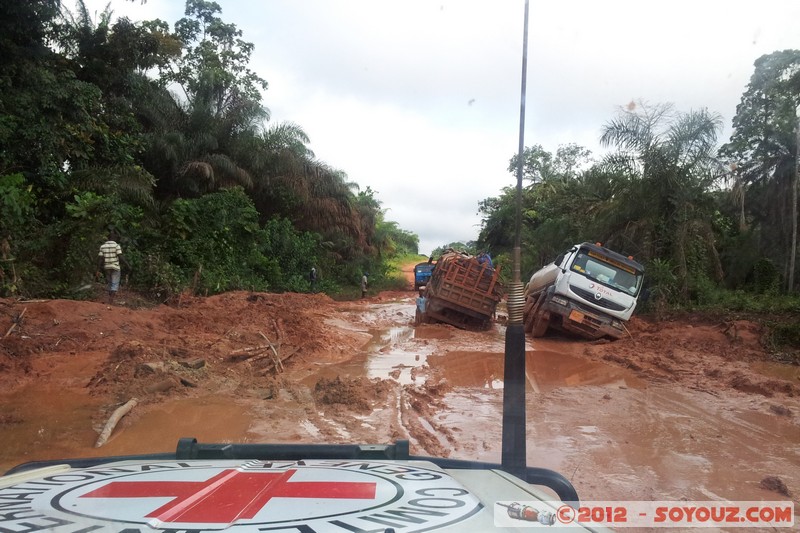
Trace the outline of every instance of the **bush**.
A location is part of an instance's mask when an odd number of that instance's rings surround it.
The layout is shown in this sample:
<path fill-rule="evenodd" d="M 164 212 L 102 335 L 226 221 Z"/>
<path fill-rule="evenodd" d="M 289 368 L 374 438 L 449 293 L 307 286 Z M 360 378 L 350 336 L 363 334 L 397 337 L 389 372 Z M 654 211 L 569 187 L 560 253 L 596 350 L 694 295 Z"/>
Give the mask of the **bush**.
<path fill-rule="evenodd" d="M 753 273 L 754 275 L 754 287 L 756 292 L 760 294 L 769 294 L 776 295 L 780 292 L 781 277 L 779 272 L 773 261 L 767 258 L 760 258 L 755 264 Z"/>
<path fill-rule="evenodd" d="M 236 187 L 205 195 L 196 199 L 177 199 L 171 206 L 166 223 L 168 261 L 179 269 L 181 279 L 197 292 L 214 293 L 237 289 L 266 290 L 279 275 L 275 261 L 264 256 L 261 251 L 266 237 L 258 222 L 258 214 L 252 202 L 241 188 Z"/>

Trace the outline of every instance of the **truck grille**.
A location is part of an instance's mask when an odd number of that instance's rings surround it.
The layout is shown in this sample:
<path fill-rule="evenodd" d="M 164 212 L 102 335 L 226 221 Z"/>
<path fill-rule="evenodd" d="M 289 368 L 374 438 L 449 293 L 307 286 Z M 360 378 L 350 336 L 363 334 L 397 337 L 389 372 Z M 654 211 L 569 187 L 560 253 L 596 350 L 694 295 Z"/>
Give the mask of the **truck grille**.
<path fill-rule="evenodd" d="M 604 298 L 596 299 L 593 292 L 570 285 L 570 290 L 587 301 L 604 308 L 615 311 L 621 311 L 625 310 L 625 306 L 619 304 Z"/>

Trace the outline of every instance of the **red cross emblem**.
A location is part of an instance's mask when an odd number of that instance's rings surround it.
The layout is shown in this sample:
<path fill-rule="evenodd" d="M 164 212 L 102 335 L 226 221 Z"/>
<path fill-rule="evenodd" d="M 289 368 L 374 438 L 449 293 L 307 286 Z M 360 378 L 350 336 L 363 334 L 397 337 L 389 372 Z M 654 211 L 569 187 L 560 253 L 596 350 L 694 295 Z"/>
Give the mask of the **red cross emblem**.
<path fill-rule="evenodd" d="M 318 498 L 375 499 L 376 482 L 329 482 L 289 481 L 297 470 L 293 469 L 282 472 L 244 472 L 232 469 L 227 469 L 205 481 L 115 481 L 80 497 L 85 498 L 121 498 L 174 497 L 171 501 L 148 514 L 146 518 L 154 518 L 166 523 L 232 523 L 239 519 L 251 519 L 273 498 Z"/>

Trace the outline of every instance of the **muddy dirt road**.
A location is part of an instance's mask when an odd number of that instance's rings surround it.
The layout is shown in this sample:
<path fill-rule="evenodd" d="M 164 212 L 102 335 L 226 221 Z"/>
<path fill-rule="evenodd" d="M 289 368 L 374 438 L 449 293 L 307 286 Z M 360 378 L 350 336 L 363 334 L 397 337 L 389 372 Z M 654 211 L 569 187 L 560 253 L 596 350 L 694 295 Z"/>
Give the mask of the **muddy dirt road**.
<path fill-rule="evenodd" d="M 414 292 L 382 293 L 365 301 L 338 303 L 323 295 L 229 293 L 209 298 L 183 298 L 178 306 L 141 309 L 74 301 L 0 302 L 2 334 L 25 309 L 22 319 L 0 343 L 0 471 L 34 459 L 172 451 L 179 437 L 193 436 L 204 442 L 277 442 L 382 443 L 409 438 L 413 453 L 500 462 L 504 327 L 500 321 L 487 332 L 464 332 L 445 325 L 426 325 L 413 329 Z M 759 343 L 759 330 L 749 322 L 692 323 L 682 322 L 651 323 L 635 319 L 631 337 L 614 343 L 595 343 L 563 338 L 527 339 L 528 464 L 552 468 L 572 480 L 584 500 L 779 500 L 788 498 L 760 486 L 765 476 L 779 476 L 795 499 L 800 492 L 800 384 L 798 368 L 770 362 Z M 134 396 L 141 403 L 121 422 L 105 447 L 92 447 L 108 416 L 117 407 Z"/>

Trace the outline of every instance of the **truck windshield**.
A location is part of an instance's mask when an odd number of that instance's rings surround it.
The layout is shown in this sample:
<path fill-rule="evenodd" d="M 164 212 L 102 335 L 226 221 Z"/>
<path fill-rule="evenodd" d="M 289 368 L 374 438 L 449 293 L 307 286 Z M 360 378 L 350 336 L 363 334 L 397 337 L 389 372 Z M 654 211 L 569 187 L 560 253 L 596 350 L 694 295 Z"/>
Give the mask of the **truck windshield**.
<path fill-rule="evenodd" d="M 576 256 L 570 269 L 606 286 L 619 290 L 633 296 L 637 294 L 643 278 L 642 274 L 624 265 L 620 265 L 610 259 L 602 257 L 595 253 L 590 254 L 585 250 L 581 250 Z"/>

